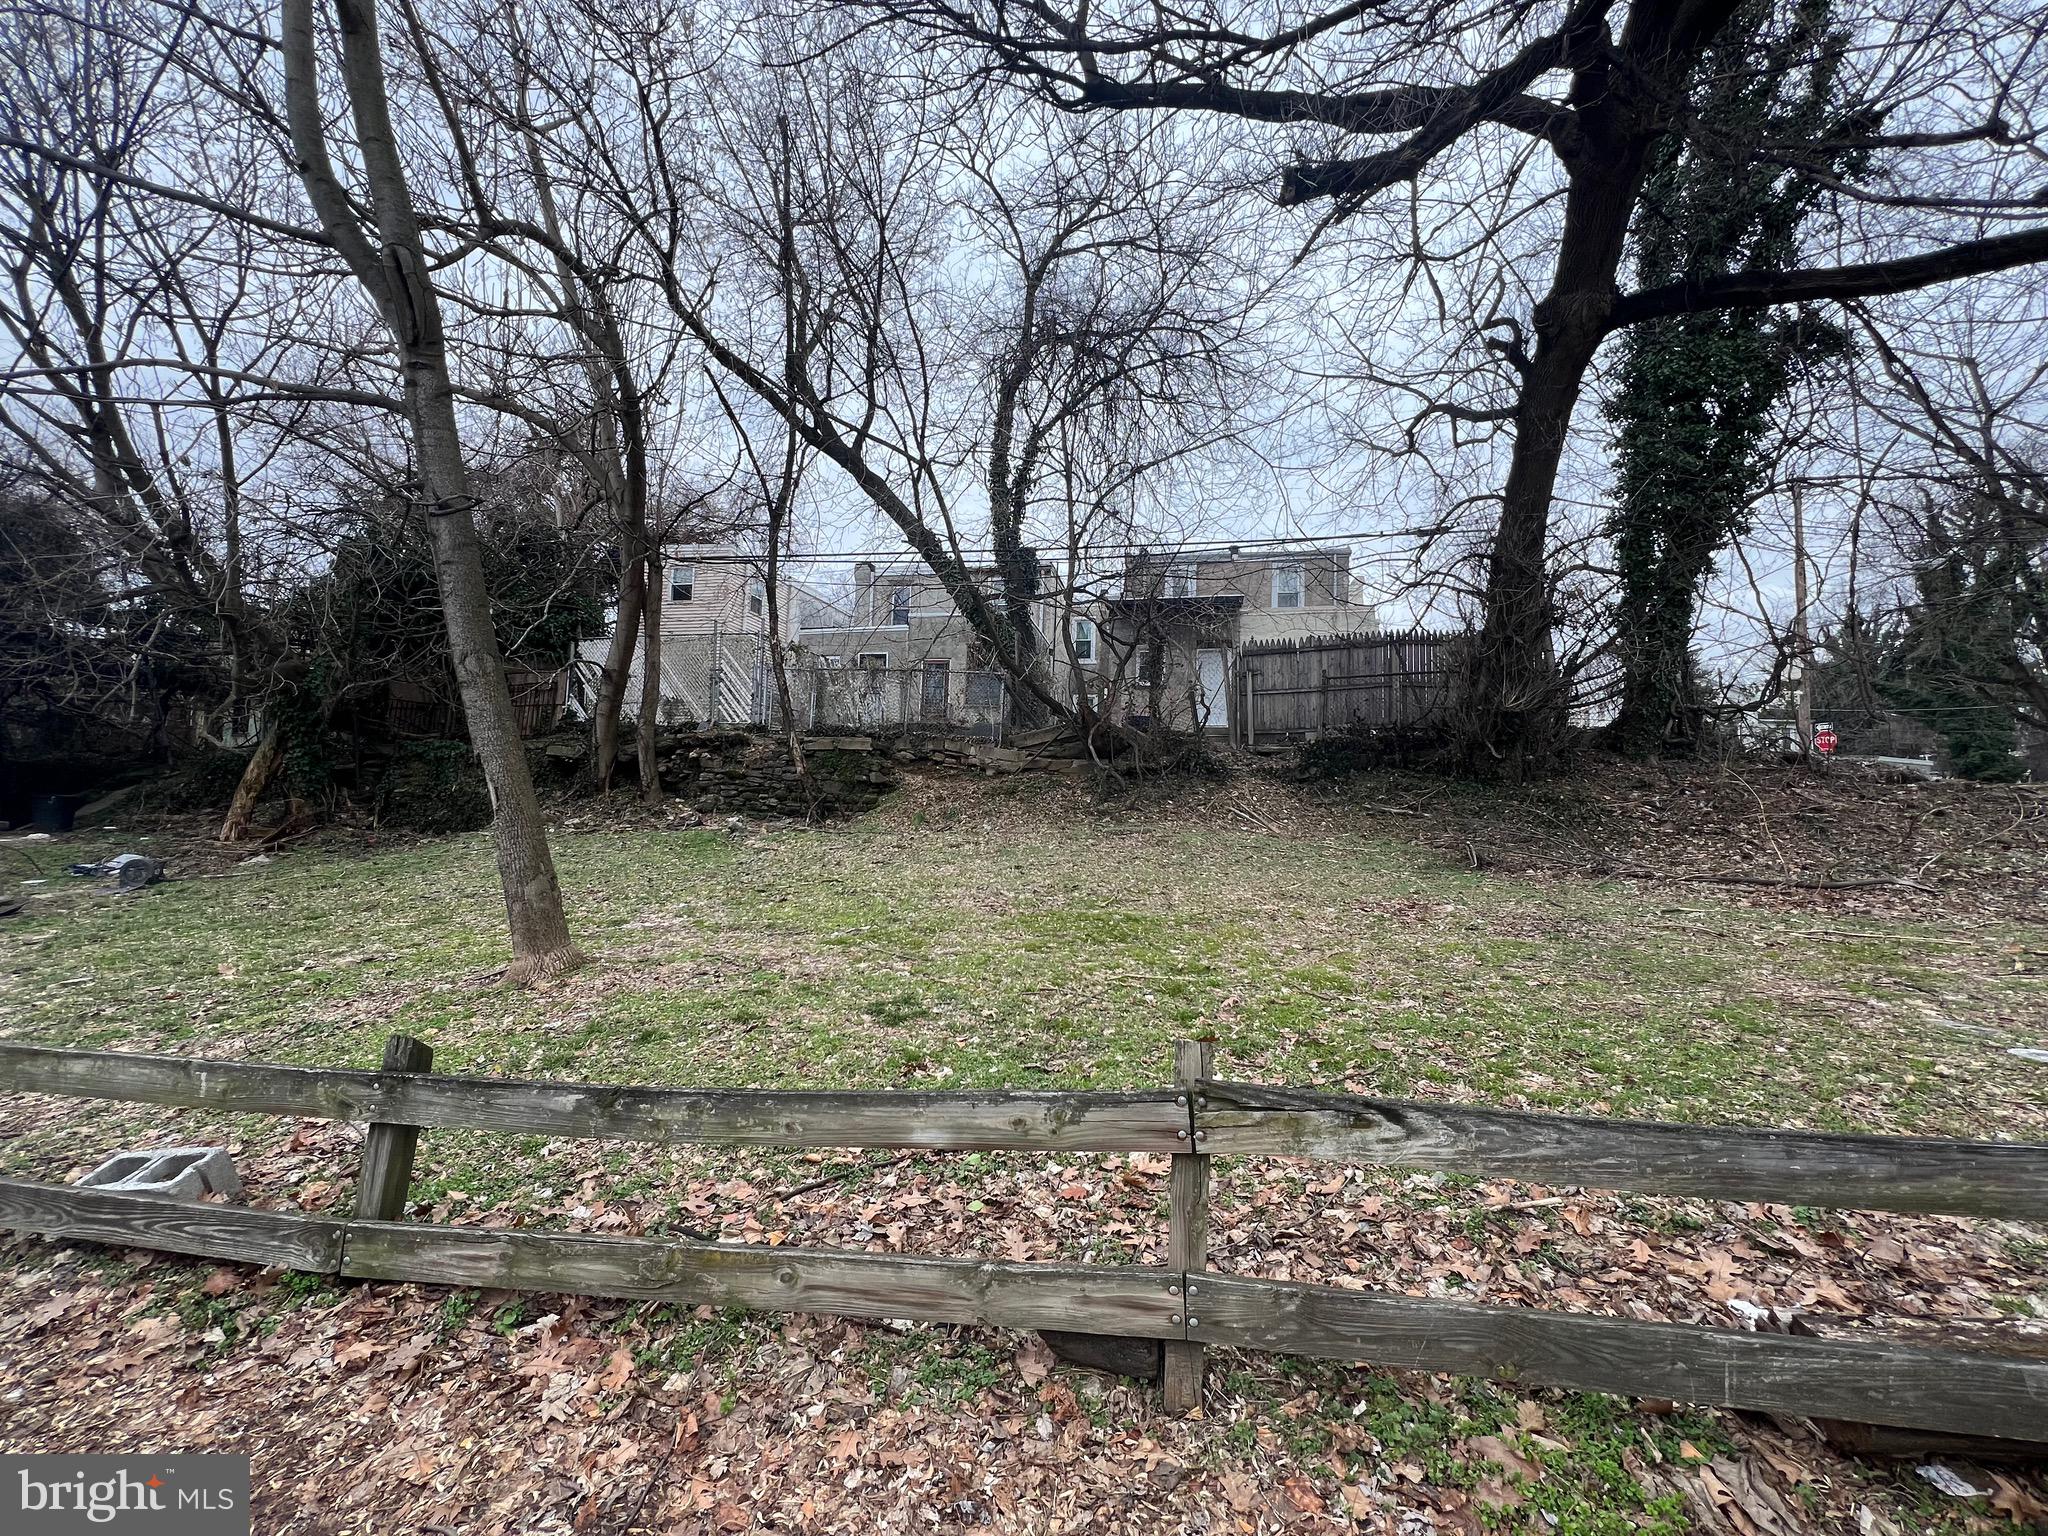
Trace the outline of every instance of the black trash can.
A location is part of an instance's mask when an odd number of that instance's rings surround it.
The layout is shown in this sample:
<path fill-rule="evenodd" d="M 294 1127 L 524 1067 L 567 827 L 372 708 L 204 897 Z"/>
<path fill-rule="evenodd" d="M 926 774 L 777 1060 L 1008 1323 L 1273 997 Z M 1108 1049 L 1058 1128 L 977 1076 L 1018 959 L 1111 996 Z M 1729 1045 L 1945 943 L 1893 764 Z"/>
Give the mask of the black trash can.
<path fill-rule="evenodd" d="M 77 810 L 92 797 L 87 794 L 72 792 L 39 795 L 32 798 L 30 808 L 32 825 L 38 830 L 53 833 L 61 833 L 73 830 Z"/>

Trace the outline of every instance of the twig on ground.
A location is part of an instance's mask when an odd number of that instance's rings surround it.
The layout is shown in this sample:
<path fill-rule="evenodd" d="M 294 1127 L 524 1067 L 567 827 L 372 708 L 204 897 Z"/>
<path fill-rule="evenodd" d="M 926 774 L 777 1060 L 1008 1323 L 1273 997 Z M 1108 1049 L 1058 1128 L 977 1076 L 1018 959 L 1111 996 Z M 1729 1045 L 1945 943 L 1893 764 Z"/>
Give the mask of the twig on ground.
<path fill-rule="evenodd" d="M 789 1199 L 861 1174 L 882 1171 L 902 1164 L 916 1155 L 915 1151 L 905 1151 L 880 1163 L 856 1163 L 796 1186 L 776 1192 L 768 1198 L 776 1201 Z"/>
<path fill-rule="evenodd" d="M 1937 893 L 1935 888 L 1901 876 L 1847 880 L 1787 878 L 1736 874 L 1684 873 L 1625 868 L 1614 871 L 1621 878 L 1676 882 L 1750 886 L 1765 888 L 1834 891 L 1900 888 L 1931 895 Z"/>

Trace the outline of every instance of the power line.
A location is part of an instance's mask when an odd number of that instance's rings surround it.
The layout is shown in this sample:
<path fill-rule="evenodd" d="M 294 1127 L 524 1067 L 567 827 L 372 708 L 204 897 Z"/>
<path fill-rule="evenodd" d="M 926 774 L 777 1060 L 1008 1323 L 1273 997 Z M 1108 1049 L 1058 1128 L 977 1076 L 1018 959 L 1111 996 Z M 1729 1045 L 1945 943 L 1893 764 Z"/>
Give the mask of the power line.
<path fill-rule="evenodd" d="M 1179 554 L 1225 552 L 1236 550 L 1290 549 L 1305 553 L 1333 549 L 1353 542 L 1380 539 L 1425 537 L 1437 530 L 1381 530 L 1340 532 L 1313 536 L 1304 535 L 1181 541 L 1156 540 L 1146 541 L 1129 540 L 1085 546 L 1081 558 L 1123 554 L 1159 555 L 1168 558 Z M 779 562 L 811 563 L 880 560 L 919 562 L 923 559 L 914 549 L 904 546 L 886 549 L 833 551 L 813 554 L 785 553 L 778 557 Z M 763 565 L 767 554 L 733 553 L 692 554 L 693 563 Z M 958 548 L 948 545 L 948 553 L 964 561 L 994 561 L 998 553 L 991 548 Z M 1038 551 L 1039 559 L 1066 557 L 1063 548 L 1054 554 Z"/>

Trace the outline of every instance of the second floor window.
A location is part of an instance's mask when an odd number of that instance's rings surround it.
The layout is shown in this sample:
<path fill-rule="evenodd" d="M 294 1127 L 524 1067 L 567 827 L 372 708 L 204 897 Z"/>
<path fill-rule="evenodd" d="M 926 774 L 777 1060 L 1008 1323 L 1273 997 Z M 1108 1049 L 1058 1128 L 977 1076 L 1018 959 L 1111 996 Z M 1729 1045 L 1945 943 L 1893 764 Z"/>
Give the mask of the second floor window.
<path fill-rule="evenodd" d="M 897 586 L 891 590 L 890 617 L 889 623 L 896 626 L 906 626 L 910 623 L 911 605 L 911 588 L 907 586 Z"/>
<path fill-rule="evenodd" d="M 1305 594 L 1304 571 L 1298 567 L 1277 568 L 1273 574 L 1271 606 L 1275 609 L 1297 609 L 1304 606 Z"/>
<path fill-rule="evenodd" d="M 748 592 L 748 601 L 749 611 L 752 616 L 759 617 L 763 615 L 765 610 L 765 585 L 760 579 L 749 581 Z"/>
<path fill-rule="evenodd" d="M 1164 572 L 1162 580 L 1162 596 L 1166 598 L 1186 598 L 1196 596 L 1196 576 L 1193 570 L 1183 567 L 1170 567 Z"/>
<path fill-rule="evenodd" d="M 1096 658 L 1096 633 L 1094 624 L 1087 618 L 1077 617 L 1072 620 L 1071 633 L 1073 654 L 1077 662 L 1085 664 L 1093 663 Z"/>
<path fill-rule="evenodd" d="M 677 565 L 671 567 L 669 579 L 669 597 L 672 602 L 689 602 L 693 600 L 695 580 L 695 565 Z"/>

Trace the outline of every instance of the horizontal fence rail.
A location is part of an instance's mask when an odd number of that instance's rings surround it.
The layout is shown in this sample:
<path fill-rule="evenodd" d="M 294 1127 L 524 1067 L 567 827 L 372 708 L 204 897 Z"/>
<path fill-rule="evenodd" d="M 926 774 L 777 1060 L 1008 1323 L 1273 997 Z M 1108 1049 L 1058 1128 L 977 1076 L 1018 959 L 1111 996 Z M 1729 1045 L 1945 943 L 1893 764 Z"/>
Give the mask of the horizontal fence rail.
<path fill-rule="evenodd" d="M 288 1066 L 0 1044 L 0 1089 L 238 1112 L 585 1138 L 656 1142 L 856 1148 L 1171 1152 L 1187 1150 L 1189 1115 L 1172 1090 L 1134 1093 L 741 1091 L 639 1087 Z"/>
<path fill-rule="evenodd" d="M 1527 1385 L 1610 1392 L 1993 1437 L 2048 1438 L 2048 1362 L 1886 1343 L 1805 1338 L 1433 1300 L 1143 1267 L 1005 1263 L 647 1239 L 350 1221 L 173 1201 L 160 1198 L 0 1179 L 0 1226 L 44 1235 L 300 1269 L 354 1279 L 540 1291 L 614 1298 L 1099 1334 L 1242 1347 L 1481 1377 Z"/>
<path fill-rule="evenodd" d="M 2031 1220 L 2048 1219 L 2048 1145 L 1712 1127 L 1541 1114 L 1206 1081 L 1199 1084 L 1195 1121 L 1205 1153 L 1286 1156 L 1464 1173 L 1609 1190 L 1899 1212 L 1989 1216 Z"/>
<path fill-rule="evenodd" d="M 657 1142 L 855 1148 L 1187 1153 L 1191 1121 L 1177 1089 L 1125 1092 L 981 1091 L 923 1092 L 675 1089 L 291 1066 L 0 1043 L 0 1089 L 216 1110 L 566 1137 Z M 1379 1098 L 1206 1080 L 1197 1085 L 1194 1150 L 1205 1154 L 1282 1156 L 1466 1173 L 1599 1189 L 1888 1211 L 2048 1220 L 2048 1146 L 1626 1121 Z"/>
<path fill-rule="evenodd" d="M 337 1272 L 341 1256 L 341 1223 L 325 1218 L 10 1179 L 0 1180 L 0 1226 L 55 1238 L 146 1248 L 187 1255 L 330 1274 Z"/>
<path fill-rule="evenodd" d="M 772 1310 L 1166 1338 L 1183 1337 L 1177 1294 L 1180 1277 L 1163 1269 L 1003 1262 L 562 1234 L 509 1232 L 395 1224 L 357 1224 L 345 1233 L 342 1275 L 463 1286 L 523 1289 Z"/>
<path fill-rule="evenodd" d="M 1946 1431 L 1989 1437 L 2048 1438 L 2048 1363 L 1984 1353 L 1932 1349 L 1904 1344 L 1758 1334 L 1726 1329 L 1413 1298 L 1379 1293 L 1204 1275 L 1192 1278 L 1190 1338 L 1210 1343 L 1567 1388 Z"/>
<path fill-rule="evenodd" d="M 1211 1345 L 1269 1349 L 1403 1368 L 2048 1443 L 2048 1361 L 1867 1339 L 1796 1337 L 1227 1277 L 1207 1270 L 1208 1169 L 1219 1153 L 1326 1159 L 1660 1194 L 2029 1219 L 2048 1216 L 2048 1146 L 1689 1126 L 1519 1112 L 1242 1084 L 1212 1078 L 1207 1044 L 1177 1046 L 1174 1088 L 1134 1093 L 724 1091 L 439 1076 L 424 1043 L 396 1035 L 378 1072 L 0 1044 L 0 1090 L 369 1123 L 353 1220 L 0 1179 L 0 1228 L 362 1279 L 534 1290 L 775 1310 L 989 1325 L 1160 1342 L 1168 1407 L 1199 1403 L 1202 1349 Z M 1032 1264 L 404 1223 L 412 1140 L 421 1126 L 646 1141 L 770 1145 L 1173 1153 L 1168 1267 Z"/>
<path fill-rule="evenodd" d="M 43 1235 L 292 1268 L 356 1279 L 538 1291 L 713 1306 L 1183 1339 L 1179 1273 L 1155 1268 L 1000 1262 L 618 1237 L 351 1221 L 168 1200 L 157 1197 L 0 1179 L 0 1226 Z"/>

